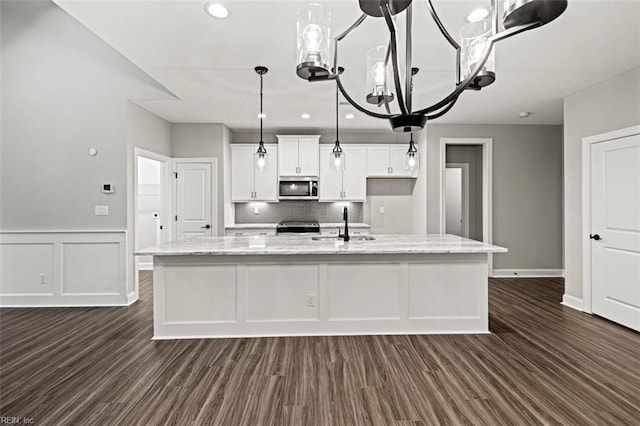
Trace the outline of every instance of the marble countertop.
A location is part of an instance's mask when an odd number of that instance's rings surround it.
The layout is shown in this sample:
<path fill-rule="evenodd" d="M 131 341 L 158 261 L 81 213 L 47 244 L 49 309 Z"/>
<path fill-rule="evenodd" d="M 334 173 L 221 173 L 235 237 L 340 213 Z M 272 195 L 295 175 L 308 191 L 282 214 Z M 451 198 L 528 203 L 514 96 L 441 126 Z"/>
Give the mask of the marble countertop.
<path fill-rule="evenodd" d="M 275 229 L 278 224 L 276 223 L 246 223 L 242 224 L 237 224 L 233 225 L 225 226 L 225 229 Z M 345 225 L 342 221 L 337 223 L 320 223 L 320 228 L 341 228 Z M 349 227 L 354 229 L 359 228 L 370 228 L 370 225 L 363 223 L 349 223 Z"/>
<path fill-rule="evenodd" d="M 448 234 L 442 235 L 434 234 L 432 235 L 375 235 L 375 240 L 365 241 L 353 241 L 345 242 L 341 240 L 329 241 L 313 241 L 310 236 L 238 236 L 216 237 L 202 237 L 166 243 L 137 251 L 135 255 L 289 255 L 312 254 L 416 254 L 439 253 L 491 253 L 508 252 L 505 248 Z"/>

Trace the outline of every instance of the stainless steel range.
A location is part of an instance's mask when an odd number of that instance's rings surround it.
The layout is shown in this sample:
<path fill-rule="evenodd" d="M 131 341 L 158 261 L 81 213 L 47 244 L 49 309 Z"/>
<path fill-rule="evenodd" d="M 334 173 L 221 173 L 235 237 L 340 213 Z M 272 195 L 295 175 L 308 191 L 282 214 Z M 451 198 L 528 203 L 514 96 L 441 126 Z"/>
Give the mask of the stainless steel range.
<path fill-rule="evenodd" d="M 277 224 L 276 231 L 277 234 L 320 234 L 320 227 L 317 220 L 296 221 L 298 220 L 284 220 Z"/>

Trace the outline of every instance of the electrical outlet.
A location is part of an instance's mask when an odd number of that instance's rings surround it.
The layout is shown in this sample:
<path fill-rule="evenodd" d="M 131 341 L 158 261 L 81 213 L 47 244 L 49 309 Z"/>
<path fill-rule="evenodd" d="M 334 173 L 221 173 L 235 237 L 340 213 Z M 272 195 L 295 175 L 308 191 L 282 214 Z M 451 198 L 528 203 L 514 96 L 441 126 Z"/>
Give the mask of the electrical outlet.
<path fill-rule="evenodd" d="M 380 214 L 384 214 L 385 212 L 385 210 L 384 206 L 380 206 L 382 207 L 379 207 L 379 212 Z"/>
<path fill-rule="evenodd" d="M 47 280 L 47 277 L 45 273 L 40 273 L 40 284 L 45 284 L 47 283 L 46 278 Z"/>
<path fill-rule="evenodd" d="M 308 294 L 307 295 L 307 301 L 306 306 L 309 307 L 314 307 L 316 304 L 316 295 L 312 293 Z"/>
<path fill-rule="evenodd" d="M 96 216 L 105 216 L 109 215 L 109 206 L 105 206 L 97 205 L 94 208 L 94 212 Z"/>
<path fill-rule="evenodd" d="M 254 207 L 253 212 L 254 210 L 254 215 L 258 215 L 259 213 L 259 207 Z"/>

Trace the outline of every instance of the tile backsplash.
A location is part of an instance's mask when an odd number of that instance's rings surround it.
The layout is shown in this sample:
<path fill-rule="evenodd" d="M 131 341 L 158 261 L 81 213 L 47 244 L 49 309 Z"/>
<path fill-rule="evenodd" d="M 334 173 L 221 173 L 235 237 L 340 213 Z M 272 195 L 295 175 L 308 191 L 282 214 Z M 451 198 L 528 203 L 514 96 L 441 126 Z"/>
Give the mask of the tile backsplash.
<path fill-rule="evenodd" d="M 312 220 L 316 219 L 322 223 L 342 222 L 342 210 L 346 205 L 349 215 L 349 222 L 355 223 L 359 223 L 363 221 L 363 203 L 349 202 L 322 203 L 315 201 L 306 201 L 300 200 L 293 201 L 289 200 L 276 203 L 255 202 L 235 204 L 235 220 L 236 224 L 260 223 L 277 223 L 283 220 Z M 258 208 L 259 214 L 254 214 L 254 208 Z"/>

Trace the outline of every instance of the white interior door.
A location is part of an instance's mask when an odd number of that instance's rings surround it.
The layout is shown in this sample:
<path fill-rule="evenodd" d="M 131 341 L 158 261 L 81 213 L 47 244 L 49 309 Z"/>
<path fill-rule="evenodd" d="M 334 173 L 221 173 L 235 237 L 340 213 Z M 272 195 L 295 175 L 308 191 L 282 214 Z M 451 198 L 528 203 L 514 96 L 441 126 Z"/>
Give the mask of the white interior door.
<path fill-rule="evenodd" d="M 591 145 L 591 267 L 592 303 L 592 312 L 636 330 L 640 331 L 640 134 L 597 143 Z"/>
<path fill-rule="evenodd" d="M 445 211 L 446 215 L 445 230 L 446 233 L 455 235 L 462 236 L 463 223 L 462 204 L 462 168 L 457 168 L 447 167 L 445 171 Z"/>
<path fill-rule="evenodd" d="M 183 239 L 200 236 L 214 236 L 213 222 L 212 189 L 212 162 L 176 162 L 176 170 L 177 174 L 176 183 L 176 239 Z"/>

